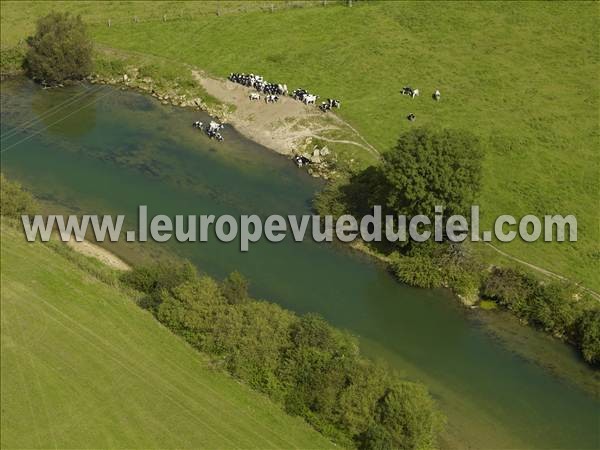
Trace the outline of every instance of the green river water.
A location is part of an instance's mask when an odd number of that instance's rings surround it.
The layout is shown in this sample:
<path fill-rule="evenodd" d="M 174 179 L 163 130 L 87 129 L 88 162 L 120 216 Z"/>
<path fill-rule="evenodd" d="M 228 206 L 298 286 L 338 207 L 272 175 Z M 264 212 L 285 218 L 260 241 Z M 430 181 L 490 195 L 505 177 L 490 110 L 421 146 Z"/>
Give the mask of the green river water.
<path fill-rule="evenodd" d="M 237 269 L 252 281 L 252 293 L 298 312 L 318 312 L 333 324 L 357 334 L 366 353 L 391 365 L 406 378 L 425 382 L 449 419 L 442 445 L 449 448 L 599 448 L 599 426 L 598 373 L 586 367 L 570 347 L 516 323 L 509 315 L 467 311 L 445 290 L 416 290 L 398 283 L 381 267 L 365 257 L 336 246 L 307 242 L 257 243 L 246 253 L 239 252 L 239 242 L 219 243 L 214 238 L 206 243 L 144 244 L 147 250 L 140 252 L 141 245 L 112 245 L 111 249 L 130 262 L 164 250 L 191 259 L 202 270 L 219 278 Z M 2 82 L 2 171 L 10 178 L 19 181 L 54 210 L 98 214 L 126 214 L 128 224 L 136 223 L 138 205 L 147 204 L 150 214 L 299 214 L 309 212 L 311 198 L 321 185 L 287 160 L 247 140 L 230 128 L 224 130 L 225 143 L 212 142 L 190 126 L 194 120 L 208 120 L 204 114 L 164 106 L 143 95 L 107 87 L 82 86 L 46 91 L 23 79 Z"/>

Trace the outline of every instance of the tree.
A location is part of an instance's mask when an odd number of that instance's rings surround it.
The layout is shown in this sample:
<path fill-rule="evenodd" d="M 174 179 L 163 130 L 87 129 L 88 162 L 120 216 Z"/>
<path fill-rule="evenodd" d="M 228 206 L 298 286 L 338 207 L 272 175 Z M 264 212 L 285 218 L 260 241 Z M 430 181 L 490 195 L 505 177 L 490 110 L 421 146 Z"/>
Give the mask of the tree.
<path fill-rule="evenodd" d="M 381 170 L 385 185 L 383 202 L 390 212 L 410 216 L 421 214 L 433 216 L 435 205 L 443 205 L 445 217 L 456 214 L 466 215 L 480 188 L 483 153 L 480 149 L 476 138 L 467 132 L 450 130 L 436 131 L 426 128 L 420 128 L 401 135 L 395 148 L 384 155 Z"/>
<path fill-rule="evenodd" d="M 374 436 L 379 443 L 383 439 L 387 444 L 390 439 L 393 443 L 392 448 L 407 449 L 436 448 L 436 436 L 443 422 L 439 414 L 433 406 L 433 401 L 424 386 L 419 384 L 406 382 L 399 382 L 395 386 L 388 388 L 377 404 L 375 422 L 383 427 L 388 432 L 383 434 L 381 428 Z M 377 448 L 381 445 L 370 445 L 366 448 Z"/>
<path fill-rule="evenodd" d="M 242 303 L 249 298 L 248 290 L 249 284 L 248 280 L 240 273 L 236 271 L 234 271 L 227 276 L 222 283 L 221 288 L 224 296 L 230 304 Z"/>
<path fill-rule="evenodd" d="M 58 84 L 70 80 L 80 80 L 90 73 L 92 66 L 92 44 L 85 25 L 79 16 L 73 16 L 69 13 L 63 13 L 53 12 L 39 19 L 35 35 L 28 38 L 27 42 L 29 46 L 25 59 L 24 66 L 30 77 L 37 81 L 52 85 Z"/>

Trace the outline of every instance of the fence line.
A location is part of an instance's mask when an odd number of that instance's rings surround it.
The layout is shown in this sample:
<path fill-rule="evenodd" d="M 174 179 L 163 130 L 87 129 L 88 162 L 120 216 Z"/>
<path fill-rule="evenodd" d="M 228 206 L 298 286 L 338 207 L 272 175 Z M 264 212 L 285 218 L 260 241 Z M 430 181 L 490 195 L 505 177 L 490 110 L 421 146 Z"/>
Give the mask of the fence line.
<path fill-rule="evenodd" d="M 213 7 L 204 8 L 200 8 L 196 11 L 186 9 L 176 10 L 172 9 L 166 10 L 159 10 L 144 16 L 140 14 L 132 12 L 128 14 L 117 14 L 113 17 L 91 18 L 82 17 L 87 24 L 92 25 L 103 25 L 108 26 L 145 23 L 152 23 L 184 21 L 191 21 L 212 16 L 218 17 L 224 15 L 249 12 L 256 12 L 273 13 L 288 10 L 307 8 L 326 7 L 344 5 L 348 4 L 346 0 L 296 0 L 294 1 L 279 1 L 255 3 L 249 3 L 246 5 L 232 6 L 220 5 L 218 4 Z"/>

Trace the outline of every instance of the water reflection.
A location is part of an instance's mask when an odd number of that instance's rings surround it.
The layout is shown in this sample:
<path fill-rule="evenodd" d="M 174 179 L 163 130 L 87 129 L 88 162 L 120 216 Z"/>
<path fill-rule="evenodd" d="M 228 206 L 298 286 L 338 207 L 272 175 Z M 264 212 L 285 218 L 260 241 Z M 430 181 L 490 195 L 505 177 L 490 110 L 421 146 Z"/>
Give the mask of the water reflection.
<path fill-rule="evenodd" d="M 83 85 L 77 94 L 73 95 L 72 91 L 67 89 L 39 89 L 34 92 L 31 99 L 31 109 L 35 118 L 48 133 L 68 138 L 76 138 L 84 135 L 94 128 L 96 121 L 96 104 L 99 98 L 101 88 L 96 86 Z"/>

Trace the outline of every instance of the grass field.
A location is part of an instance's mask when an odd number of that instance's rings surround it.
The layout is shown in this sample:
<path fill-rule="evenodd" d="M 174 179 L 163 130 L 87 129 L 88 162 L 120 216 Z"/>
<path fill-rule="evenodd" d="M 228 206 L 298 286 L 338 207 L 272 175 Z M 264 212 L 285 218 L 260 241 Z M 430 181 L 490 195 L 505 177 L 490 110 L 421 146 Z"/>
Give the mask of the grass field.
<path fill-rule="evenodd" d="M 2 448 L 223 448 L 325 448 L 333 446 L 302 421 L 287 415 L 266 399 L 218 371 L 210 368 L 206 359 L 157 323 L 153 317 L 139 308 L 119 290 L 100 282 L 46 245 L 26 243 L 21 235 L 12 228 L 2 227 L 1 350 Z"/>
<path fill-rule="evenodd" d="M 416 124 L 468 129 L 480 137 L 486 151 L 483 192 L 479 201 L 486 226 L 499 214 L 575 214 L 578 219 L 579 242 L 558 244 L 514 242 L 500 245 L 506 252 L 600 291 L 600 238 L 598 204 L 600 185 L 598 146 L 599 101 L 598 88 L 600 68 L 598 3 L 564 2 L 454 3 L 355 2 L 353 9 L 336 4 L 323 7 L 282 8 L 271 14 L 263 1 L 254 8 L 230 4 L 230 13 L 218 16 L 213 13 L 164 22 L 159 18 L 168 11 L 193 10 L 193 4 L 153 3 L 147 20 L 134 24 L 131 19 L 142 3 L 78 4 L 75 9 L 89 19 L 95 40 L 105 46 L 144 53 L 192 64 L 222 78 L 232 71 L 259 72 L 269 79 L 286 81 L 291 88 L 304 87 L 323 96 L 342 99 L 341 115 L 382 152 L 390 148 L 400 133 L 413 126 L 405 118 L 410 111 L 417 115 Z M 12 44 L 32 28 L 32 19 L 51 8 L 3 3 L 3 46 Z M 412 101 L 398 92 L 406 83 L 421 89 L 421 98 Z M 437 87 L 442 93 L 442 102 L 434 103 L 429 96 Z M 197 5 L 200 12 L 212 11 L 214 4 Z M 110 29 L 105 22 L 107 16 L 115 17 Z M 366 154 L 364 164 L 372 162 Z"/>

